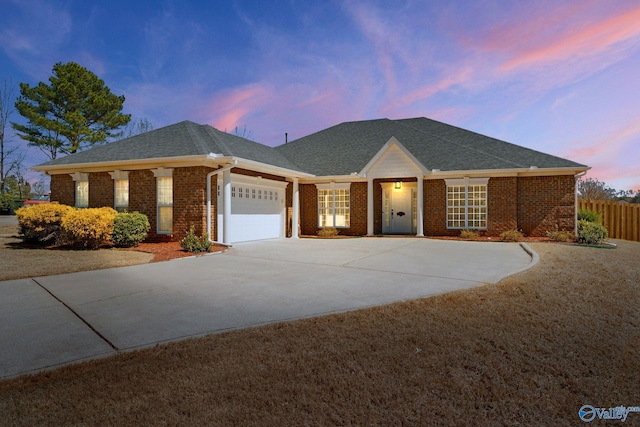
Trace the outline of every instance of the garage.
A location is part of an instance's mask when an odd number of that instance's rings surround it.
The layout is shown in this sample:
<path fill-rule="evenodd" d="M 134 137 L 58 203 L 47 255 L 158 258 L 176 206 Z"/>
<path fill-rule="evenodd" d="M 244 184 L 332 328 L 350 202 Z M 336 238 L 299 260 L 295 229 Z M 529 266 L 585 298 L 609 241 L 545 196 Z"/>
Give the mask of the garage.
<path fill-rule="evenodd" d="M 277 181 L 256 177 L 235 174 L 231 174 L 231 214 L 229 228 L 230 233 L 229 242 L 234 243 L 247 241 L 268 239 L 284 237 L 285 223 L 285 216 L 286 182 Z M 219 184 L 218 189 L 218 198 L 219 208 L 218 212 L 222 212 L 222 198 Z M 218 220 L 220 225 L 224 221 L 220 214 Z"/>

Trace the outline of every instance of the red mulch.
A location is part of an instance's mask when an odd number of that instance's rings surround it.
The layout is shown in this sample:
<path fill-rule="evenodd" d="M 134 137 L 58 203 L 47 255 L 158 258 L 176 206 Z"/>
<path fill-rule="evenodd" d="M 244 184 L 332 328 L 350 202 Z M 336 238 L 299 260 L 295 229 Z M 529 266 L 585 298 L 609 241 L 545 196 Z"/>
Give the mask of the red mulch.
<path fill-rule="evenodd" d="M 206 252 L 196 254 L 183 250 L 179 243 L 180 242 L 168 242 L 164 243 L 141 243 L 136 247 L 125 249 L 142 252 L 154 254 L 153 262 L 158 262 L 187 257 L 204 255 L 208 253 Z M 223 251 L 228 248 L 226 246 L 214 244 L 210 253 Z"/>

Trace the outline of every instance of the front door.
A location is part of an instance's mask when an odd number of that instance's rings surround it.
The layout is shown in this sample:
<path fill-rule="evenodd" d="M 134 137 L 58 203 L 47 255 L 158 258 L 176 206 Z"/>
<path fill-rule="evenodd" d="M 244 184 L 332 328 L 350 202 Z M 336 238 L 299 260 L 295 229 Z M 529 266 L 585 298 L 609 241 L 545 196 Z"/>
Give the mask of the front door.
<path fill-rule="evenodd" d="M 416 184 L 403 182 L 391 183 L 383 183 L 382 188 L 383 196 L 382 200 L 383 204 L 383 234 L 415 234 L 414 219 Z"/>

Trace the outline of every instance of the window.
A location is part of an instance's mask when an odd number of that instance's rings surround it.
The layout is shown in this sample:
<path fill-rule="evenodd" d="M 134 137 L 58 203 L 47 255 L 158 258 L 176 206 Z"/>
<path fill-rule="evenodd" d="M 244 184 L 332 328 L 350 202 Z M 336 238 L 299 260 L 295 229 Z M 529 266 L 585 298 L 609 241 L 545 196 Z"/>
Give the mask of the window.
<path fill-rule="evenodd" d="M 89 205 L 89 173 L 84 173 L 77 172 L 70 174 L 74 182 L 75 202 L 75 206 L 79 208 L 87 208 Z"/>
<path fill-rule="evenodd" d="M 129 179 L 118 179 L 114 181 L 115 191 L 114 197 L 115 201 L 115 208 L 117 212 L 122 212 L 128 209 L 129 201 Z"/>
<path fill-rule="evenodd" d="M 75 182 L 76 207 L 81 208 L 87 208 L 89 205 L 89 184 L 88 180 L 81 180 Z"/>
<path fill-rule="evenodd" d="M 488 179 L 466 179 L 457 179 L 447 180 L 447 228 L 454 229 L 487 229 L 487 187 Z"/>
<path fill-rule="evenodd" d="M 172 169 L 159 168 L 153 171 L 157 182 L 157 230 L 158 234 L 169 234 L 173 232 L 173 184 Z"/>
<path fill-rule="evenodd" d="M 318 227 L 350 227 L 350 195 L 349 184 L 330 184 L 328 185 L 318 185 Z"/>

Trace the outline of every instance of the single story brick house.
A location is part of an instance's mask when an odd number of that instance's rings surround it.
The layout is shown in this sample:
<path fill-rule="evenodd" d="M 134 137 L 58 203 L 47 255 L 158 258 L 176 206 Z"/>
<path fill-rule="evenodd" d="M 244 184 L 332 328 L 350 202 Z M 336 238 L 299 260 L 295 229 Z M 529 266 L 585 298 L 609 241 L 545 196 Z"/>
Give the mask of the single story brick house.
<path fill-rule="evenodd" d="M 576 178 L 588 170 L 587 166 L 425 118 L 399 120 L 381 119 L 343 123 L 276 147 L 270 147 L 203 125 L 185 121 L 44 163 L 33 168 L 51 175 L 51 200 L 78 207 L 112 206 L 118 210 L 140 211 L 148 216 L 152 227 L 149 241 L 180 240 L 193 224 L 199 233 L 208 231 L 213 240 L 227 244 L 252 240 L 315 234 L 323 227 L 336 227 L 342 235 L 370 235 L 403 234 L 421 236 L 458 235 L 462 229 L 475 229 L 493 237 L 509 229 L 518 229 L 530 236 L 544 236 L 549 230 L 574 228 L 576 211 Z"/>

